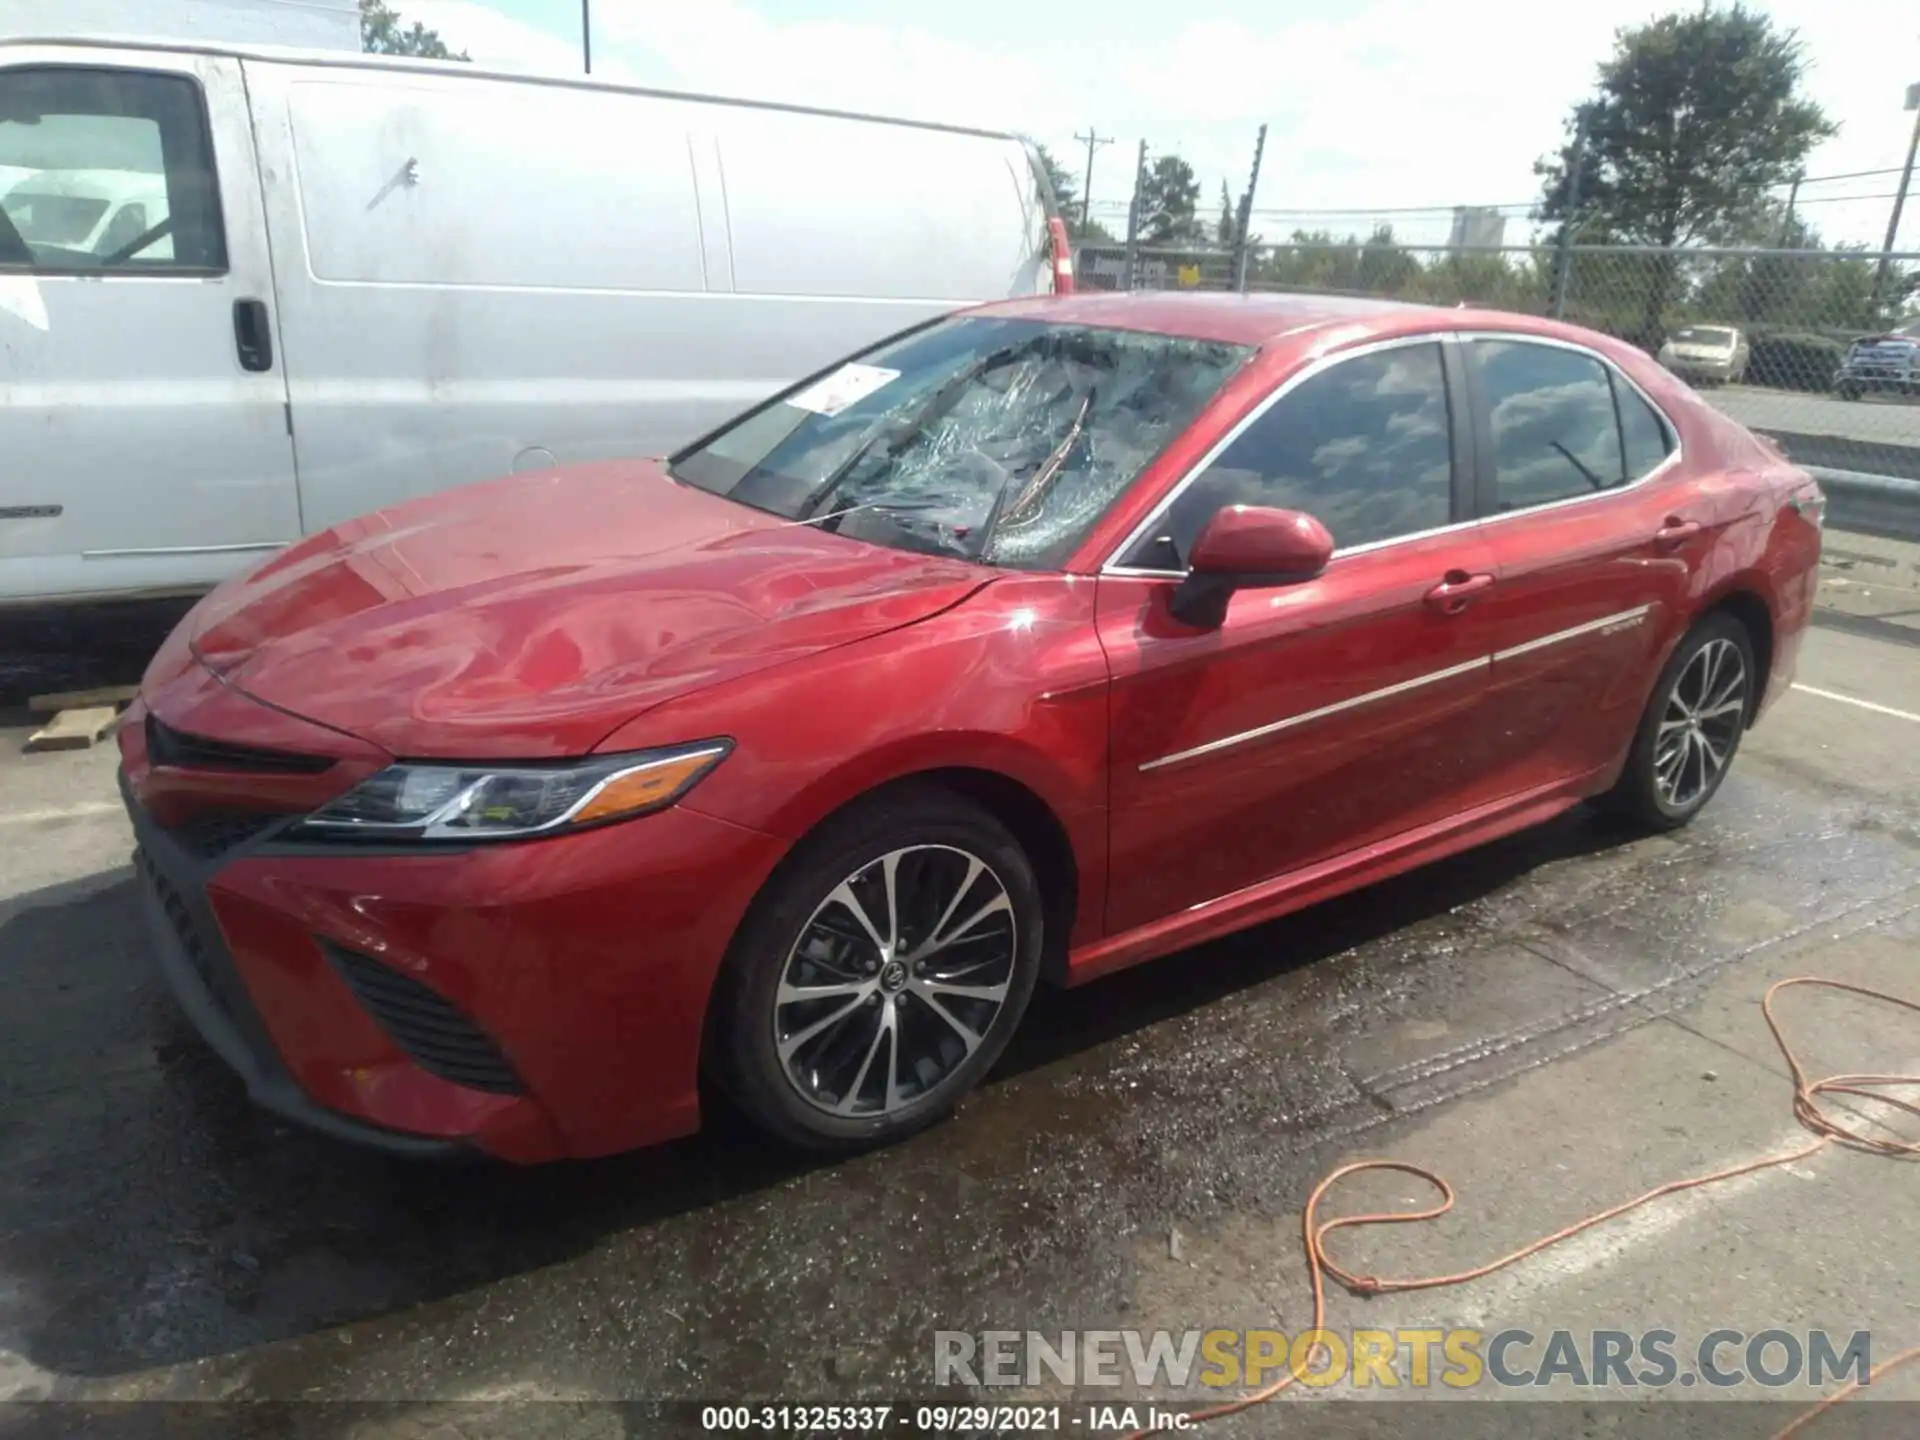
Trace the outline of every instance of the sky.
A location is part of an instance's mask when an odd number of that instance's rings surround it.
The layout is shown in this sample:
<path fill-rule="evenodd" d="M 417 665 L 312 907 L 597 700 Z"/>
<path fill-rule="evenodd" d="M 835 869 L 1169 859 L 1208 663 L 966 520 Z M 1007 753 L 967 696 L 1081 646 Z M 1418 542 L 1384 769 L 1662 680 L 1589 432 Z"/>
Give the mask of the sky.
<path fill-rule="evenodd" d="M 1203 181 L 1203 207 L 1214 212 L 1223 179 L 1236 196 L 1245 185 L 1258 125 L 1270 128 L 1256 198 L 1256 233 L 1279 235 L 1297 228 L 1364 229 L 1384 218 L 1409 242 L 1444 242 L 1453 205 L 1525 205 L 1539 194 L 1532 164 L 1559 144 L 1567 111 L 1589 91 L 1617 30 L 1676 7 L 1636 0 L 1209 0 L 1131 8 L 1116 0 L 918 0 L 591 0 L 594 75 L 663 87 L 1017 130 L 1041 140 L 1078 177 L 1085 171 L 1087 130 L 1112 140 L 1093 155 L 1093 216 L 1122 231 L 1135 146 L 1184 155 Z M 1806 90 L 1842 128 L 1810 158 L 1801 211 L 1832 242 L 1882 243 L 1898 174 L 1824 178 L 1902 166 L 1915 116 L 1902 110 L 1907 86 L 1920 80 L 1920 12 L 1910 0 L 1757 0 L 1756 7 L 1800 33 L 1809 61 Z M 486 65 L 569 74 L 581 70 L 581 0 L 394 0 L 398 9 Z M 1908 203 L 1899 245 L 1920 251 L 1920 196 Z M 1525 222 L 1513 222 L 1508 243 L 1527 239 Z"/>

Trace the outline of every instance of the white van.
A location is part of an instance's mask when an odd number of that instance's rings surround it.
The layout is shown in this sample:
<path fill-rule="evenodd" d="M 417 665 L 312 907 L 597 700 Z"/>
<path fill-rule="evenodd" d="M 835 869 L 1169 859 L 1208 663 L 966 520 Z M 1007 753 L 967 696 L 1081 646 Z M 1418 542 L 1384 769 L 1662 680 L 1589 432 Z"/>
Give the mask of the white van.
<path fill-rule="evenodd" d="M 553 463 L 667 451 L 777 388 L 884 334 L 969 303 L 1072 286 L 1065 232 L 1033 148 L 1012 135 L 474 69 L 468 65 L 311 52 L 118 42 L 0 41 L 0 175 L 18 175 L 0 201 L 0 603 L 193 592 L 304 534 L 417 493 Z M 84 232 L 59 196 L 103 201 Z M 110 223 L 137 206 L 141 229 Z"/>

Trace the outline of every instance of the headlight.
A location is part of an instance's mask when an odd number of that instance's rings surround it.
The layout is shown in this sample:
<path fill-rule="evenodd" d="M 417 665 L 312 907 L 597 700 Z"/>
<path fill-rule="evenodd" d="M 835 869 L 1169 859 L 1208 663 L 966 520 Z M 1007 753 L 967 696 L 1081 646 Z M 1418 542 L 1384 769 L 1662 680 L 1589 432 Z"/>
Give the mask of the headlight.
<path fill-rule="evenodd" d="M 491 840 L 538 836 L 637 816 L 671 805 L 714 768 L 731 749 L 731 741 L 713 740 L 683 746 L 546 765 L 399 763 L 386 768 L 319 810 L 289 832 L 289 838 L 376 838 L 388 840 Z"/>

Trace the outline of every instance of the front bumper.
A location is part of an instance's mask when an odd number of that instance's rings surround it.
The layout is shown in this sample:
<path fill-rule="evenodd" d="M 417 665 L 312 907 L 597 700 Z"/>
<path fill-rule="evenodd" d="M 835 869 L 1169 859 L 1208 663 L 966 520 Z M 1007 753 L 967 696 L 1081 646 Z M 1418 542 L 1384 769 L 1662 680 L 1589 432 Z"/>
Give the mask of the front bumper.
<path fill-rule="evenodd" d="M 623 824 L 552 839 L 429 853 L 288 844 L 285 822 L 252 827 L 238 841 L 211 846 L 194 837 L 195 805 L 232 778 L 150 761 L 143 736 L 144 700 L 130 710 L 121 730 L 123 796 L 139 843 L 138 860 L 157 960 L 187 1015 L 264 1108 L 330 1134 L 413 1157 L 476 1151 L 519 1163 L 604 1154 L 656 1143 L 698 1128 L 700 1047 L 708 995 L 737 921 L 784 849 L 784 842 L 679 807 Z M 245 744 L 230 691 L 214 696 L 223 730 L 210 730 L 187 695 L 154 695 L 174 728 Z M 499 1063 L 470 1084 L 474 1043 Z"/>
<path fill-rule="evenodd" d="M 144 917 L 156 962 L 186 1016 L 207 1043 L 242 1080 L 251 1099 L 262 1108 L 320 1132 L 411 1158 L 450 1158 L 469 1149 L 458 1141 L 388 1131 L 316 1105 L 293 1082 L 248 996 L 207 901 L 203 867 L 185 846 L 159 826 L 136 800 L 123 770 L 119 787 L 136 835 L 135 867 L 141 886 Z"/>
<path fill-rule="evenodd" d="M 1727 382 L 1733 378 L 1738 368 L 1731 360 L 1719 361 L 1702 361 L 1673 358 L 1665 361 L 1666 368 L 1679 377 L 1689 380 L 1705 380 Z"/>

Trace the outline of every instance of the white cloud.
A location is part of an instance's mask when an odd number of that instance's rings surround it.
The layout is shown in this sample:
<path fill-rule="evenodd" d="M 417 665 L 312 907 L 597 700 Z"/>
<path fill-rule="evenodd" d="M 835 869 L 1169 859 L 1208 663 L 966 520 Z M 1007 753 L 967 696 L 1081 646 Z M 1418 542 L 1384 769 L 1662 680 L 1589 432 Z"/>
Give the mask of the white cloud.
<path fill-rule="evenodd" d="M 1514 0 L 1445 6 L 1426 0 L 1377 0 L 1310 18 L 1194 19 L 1140 27 L 1102 5 L 1072 22 L 1073 45 L 1043 44 L 1020 32 L 990 43 L 958 39 L 917 18 L 884 25 L 826 20 L 773 22 L 746 0 L 595 0 L 595 72 L 654 85 L 1024 130 L 1042 138 L 1077 175 L 1085 155 L 1072 136 L 1089 123 L 1117 140 L 1096 157 L 1095 202 L 1124 202 L 1134 146 L 1143 134 L 1155 152 L 1177 150 L 1195 164 L 1210 208 L 1223 178 L 1236 194 L 1243 187 L 1256 126 L 1270 124 L 1258 204 L 1268 210 L 1366 209 L 1528 201 L 1538 192 L 1532 162 L 1556 145 L 1569 106 L 1588 90 L 1616 30 L 1664 9 L 1648 0 L 1596 0 L 1568 7 Z M 1909 0 L 1772 0 L 1762 6 L 1803 34 L 1812 64 L 1808 89 L 1844 127 L 1811 161 L 1815 175 L 1899 165 L 1910 119 L 1899 111 L 1904 85 L 1920 78 L 1920 51 Z M 576 45 L 513 20 L 477 0 L 409 0 L 404 9 L 483 62 L 565 72 L 579 68 Z M 1813 203 L 1805 212 L 1833 238 L 1878 241 L 1889 203 L 1881 198 L 1851 204 Z M 1806 188 L 1804 199 L 1891 190 L 1891 177 Z M 1264 222 L 1270 233 L 1307 221 L 1274 216 Z M 1920 212 L 1905 242 L 1920 248 Z M 1419 229 L 1444 235 L 1444 214 Z"/>

